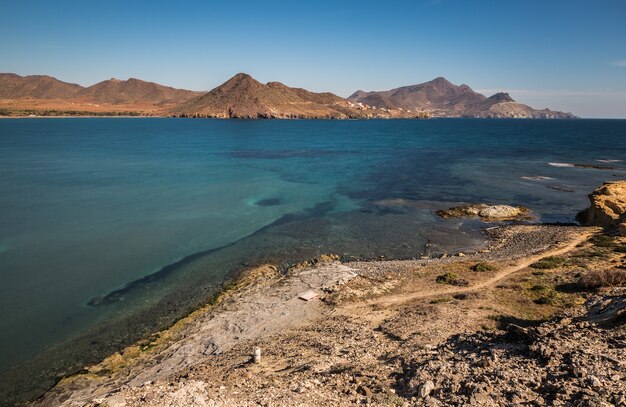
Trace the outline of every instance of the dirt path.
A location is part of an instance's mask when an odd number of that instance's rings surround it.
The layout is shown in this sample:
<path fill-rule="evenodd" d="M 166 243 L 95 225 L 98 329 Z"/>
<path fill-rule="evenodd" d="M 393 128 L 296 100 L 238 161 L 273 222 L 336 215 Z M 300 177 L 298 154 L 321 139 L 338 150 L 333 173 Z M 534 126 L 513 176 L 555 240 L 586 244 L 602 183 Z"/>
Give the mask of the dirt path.
<path fill-rule="evenodd" d="M 586 232 L 576 236 L 569 242 L 565 245 L 549 250 L 537 255 L 525 257 L 514 265 L 503 268 L 494 276 L 473 286 L 465 287 L 441 286 L 441 289 L 431 290 L 424 292 L 417 292 L 405 293 L 393 295 L 387 294 L 382 298 L 377 298 L 363 302 L 353 304 L 344 306 L 346 308 L 357 308 L 365 306 L 370 306 L 385 307 L 400 304 L 419 299 L 429 298 L 448 294 L 452 294 L 474 292 L 491 286 L 514 273 L 526 268 L 536 262 L 547 257 L 562 255 L 572 250 L 579 244 L 589 239 L 593 232 Z"/>

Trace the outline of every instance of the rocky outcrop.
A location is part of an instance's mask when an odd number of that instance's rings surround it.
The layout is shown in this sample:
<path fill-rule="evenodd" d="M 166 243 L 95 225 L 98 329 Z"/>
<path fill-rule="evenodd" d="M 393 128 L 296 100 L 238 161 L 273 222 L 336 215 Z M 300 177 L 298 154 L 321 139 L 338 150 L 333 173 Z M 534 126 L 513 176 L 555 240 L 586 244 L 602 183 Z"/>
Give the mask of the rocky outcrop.
<path fill-rule="evenodd" d="M 533 405 L 626 406 L 626 393 L 623 350 L 620 345 L 625 335 L 624 314 L 626 303 L 623 290 L 616 290 L 608 295 L 592 297 L 585 305 L 566 312 L 536 327 L 526 327 L 510 324 L 505 334 L 482 332 L 455 335 L 433 349 L 423 349 L 403 357 L 403 374 L 398 377 L 399 394 L 416 397 L 424 405 L 470 405 L 474 406 Z M 429 392 L 425 395 L 422 390 L 430 381 Z"/>
<path fill-rule="evenodd" d="M 626 181 L 620 180 L 621 181 L 606 182 L 599 188 L 589 195 L 591 206 L 577 215 L 577 220 L 585 225 L 596 226 L 600 226 L 610 231 L 616 231 L 626 237 Z"/>
<path fill-rule="evenodd" d="M 490 221 L 507 220 L 520 220 L 530 218 L 530 210 L 523 207 L 517 207 L 506 205 L 504 205 L 470 204 L 472 205 L 463 205 L 450 208 L 446 210 L 440 210 L 435 213 L 443 218 L 455 218 L 468 216 L 479 217 L 484 220 Z"/>

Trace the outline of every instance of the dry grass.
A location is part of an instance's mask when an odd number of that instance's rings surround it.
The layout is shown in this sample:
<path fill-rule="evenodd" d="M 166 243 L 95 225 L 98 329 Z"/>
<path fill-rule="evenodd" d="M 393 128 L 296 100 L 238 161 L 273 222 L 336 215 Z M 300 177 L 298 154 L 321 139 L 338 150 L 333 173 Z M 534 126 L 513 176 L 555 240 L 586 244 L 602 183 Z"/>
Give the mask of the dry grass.
<path fill-rule="evenodd" d="M 554 256 L 550 256 L 542 259 L 530 265 L 530 267 L 537 269 L 552 269 L 557 268 L 564 265 L 566 261 L 565 259 L 560 257 Z"/>
<path fill-rule="evenodd" d="M 595 289 L 605 287 L 609 287 L 626 286 L 626 270 L 614 269 L 607 270 L 591 271 L 581 277 L 578 282 L 579 286 L 586 289 Z"/>

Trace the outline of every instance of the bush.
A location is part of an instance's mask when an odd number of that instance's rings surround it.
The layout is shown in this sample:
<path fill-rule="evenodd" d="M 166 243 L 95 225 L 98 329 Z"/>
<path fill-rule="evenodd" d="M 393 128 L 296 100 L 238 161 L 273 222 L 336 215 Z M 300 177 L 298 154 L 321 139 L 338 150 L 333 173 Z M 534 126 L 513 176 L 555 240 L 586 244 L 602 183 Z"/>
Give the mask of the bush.
<path fill-rule="evenodd" d="M 453 301 L 453 298 L 447 297 L 441 297 L 443 298 L 439 298 L 431 300 L 430 303 L 432 304 L 447 303 Z"/>
<path fill-rule="evenodd" d="M 550 292 L 550 295 L 541 296 L 534 300 L 534 303 L 541 305 L 556 305 L 558 302 L 558 297 L 555 292 Z"/>
<path fill-rule="evenodd" d="M 615 238 L 607 235 L 594 235 L 590 240 L 591 243 L 597 247 L 613 247 L 617 246 L 617 243 L 615 242 Z"/>
<path fill-rule="evenodd" d="M 552 256 L 544 258 L 535 263 L 531 264 L 530 267 L 537 269 L 552 269 L 564 265 L 565 259 L 558 257 Z"/>
<path fill-rule="evenodd" d="M 495 271 L 496 267 L 490 264 L 486 263 L 478 263 L 469 268 L 473 271 L 478 272 L 482 272 Z"/>
<path fill-rule="evenodd" d="M 581 287 L 587 289 L 595 289 L 605 287 L 609 287 L 626 286 L 626 270 L 614 269 L 609 270 L 593 271 L 588 272 L 579 279 L 578 284 Z"/>
<path fill-rule="evenodd" d="M 467 280 L 460 278 L 457 274 L 450 272 L 444 274 L 437 277 L 436 280 L 437 283 L 444 284 L 460 286 L 466 286 L 469 284 Z"/>

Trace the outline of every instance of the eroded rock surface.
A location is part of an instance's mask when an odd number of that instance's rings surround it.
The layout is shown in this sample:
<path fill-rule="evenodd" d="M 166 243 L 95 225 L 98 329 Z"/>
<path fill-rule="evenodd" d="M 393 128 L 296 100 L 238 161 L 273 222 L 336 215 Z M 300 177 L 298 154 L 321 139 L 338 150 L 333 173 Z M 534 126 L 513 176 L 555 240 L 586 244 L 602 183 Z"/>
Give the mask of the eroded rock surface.
<path fill-rule="evenodd" d="M 622 314 L 626 307 L 625 295 L 622 290 L 611 294 L 590 299 L 585 306 L 568 311 L 537 327 L 527 329 L 512 324 L 506 334 L 482 332 L 455 335 L 432 349 L 420 349 L 403 359 L 403 375 L 398 377 L 399 394 L 418 397 L 431 405 L 533 405 L 626 406 L 626 367 L 624 356 L 626 328 Z M 433 387 L 426 397 L 422 394 L 423 385 L 432 380 Z M 607 318 L 598 318 L 599 314 L 607 313 Z"/>
<path fill-rule="evenodd" d="M 525 219 L 530 217 L 530 213 L 529 209 L 522 207 L 517 207 L 506 205 L 469 204 L 453 207 L 446 210 L 441 210 L 437 211 L 438 215 L 444 218 L 453 218 L 469 216 L 479 217 L 485 220 L 506 220 Z"/>
<path fill-rule="evenodd" d="M 622 236 L 626 236 L 626 181 L 621 180 L 613 182 L 606 182 L 599 188 L 589 195 L 591 206 L 578 214 L 577 219 L 582 223 L 587 225 L 598 226 L 619 232 Z"/>

